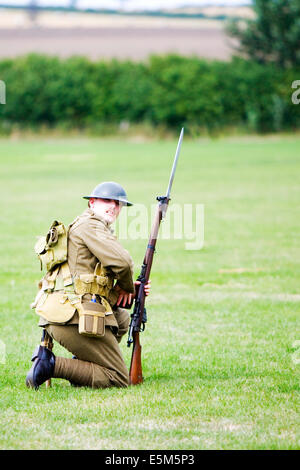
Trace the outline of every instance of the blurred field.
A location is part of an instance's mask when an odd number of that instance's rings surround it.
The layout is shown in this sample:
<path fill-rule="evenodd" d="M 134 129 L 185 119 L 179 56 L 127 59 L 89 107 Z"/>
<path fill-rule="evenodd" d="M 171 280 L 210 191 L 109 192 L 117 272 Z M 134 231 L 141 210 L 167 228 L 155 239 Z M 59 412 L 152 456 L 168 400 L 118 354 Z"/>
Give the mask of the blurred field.
<path fill-rule="evenodd" d="M 176 145 L 175 141 L 136 142 L 107 139 L 36 139 L 0 141 L 1 210 L 0 338 L 6 347 L 6 362 L 0 364 L 1 449 L 299 449 L 299 351 L 296 341 L 300 339 L 298 324 L 300 299 L 299 240 L 299 203 L 300 137 L 259 138 L 184 141 L 172 194 L 172 203 L 203 203 L 205 207 L 205 245 L 201 251 L 184 250 L 184 240 L 159 240 L 152 273 L 153 291 L 148 303 L 148 325 L 142 336 L 145 383 L 140 387 L 104 390 L 74 389 L 65 381 L 54 379 L 52 390 L 28 391 L 24 383 L 31 355 L 40 335 L 35 314 L 29 309 L 40 274 L 33 250 L 36 235 L 43 234 L 54 219 L 69 222 L 86 207 L 83 196 L 102 180 L 116 180 L 125 186 L 130 200 L 149 205 L 165 190 Z M 138 273 L 146 245 L 146 240 L 127 240 L 122 243 L 132 253 Z M 121 345 L 129 365 L 130 353 L 125 343 Z M 69 355 L 55 344 L 55 354 Z"/>
<path fill-rule="evenodd" d="M 84 55 L 93 59 L 106 58 L 132 59 L 137 60 L 145 58 L 150 54 L 163 54 L 174 52 L 184 55 L 194 55 L 202 57 L 221 59 L 229 59 L 233 51 L 223 30 L 223 22 L 211 19 L 175 18 L 151 17 L 143 16 L 135 17 L 115 15 L 101 15 L 77 13 L 43 12 L 38 15 L 34 23 L 30 20 L 28 15 L 21 11 L 8 12 L 2 10 L 0 18 L 0 57 L 12 57 L 32 52 L 44 53 L 66 57 L 73 55 Z"/>

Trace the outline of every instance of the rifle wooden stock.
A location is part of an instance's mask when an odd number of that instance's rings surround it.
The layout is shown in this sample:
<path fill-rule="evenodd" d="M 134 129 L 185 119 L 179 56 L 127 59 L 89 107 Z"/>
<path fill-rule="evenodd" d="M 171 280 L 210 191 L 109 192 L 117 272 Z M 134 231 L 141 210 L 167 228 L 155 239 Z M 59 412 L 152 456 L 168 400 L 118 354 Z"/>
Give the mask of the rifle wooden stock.
<path fill-rule="evenodd" d="M 134 343 L 132 355 L 131 360 L 130 371 L 129 373 L 130 385 L 136 385 L 142 383 L 143 380 L 142 371 L 141 353 L 142 349 L 139 339 L 139 332 L 136 332 L 133 334 L 134 338 Z"/>

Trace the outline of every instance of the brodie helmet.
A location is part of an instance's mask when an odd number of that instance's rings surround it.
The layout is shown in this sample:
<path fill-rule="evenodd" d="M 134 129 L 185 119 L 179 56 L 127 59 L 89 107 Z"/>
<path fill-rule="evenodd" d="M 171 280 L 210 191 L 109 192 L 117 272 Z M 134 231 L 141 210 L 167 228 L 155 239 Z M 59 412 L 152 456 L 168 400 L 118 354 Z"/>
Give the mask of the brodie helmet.
<path fill-rule="evenodd" d="M 124 205 L 129 206 L 134 205 L 127 200 L 127 195 L 123 187 L 119 184 L 115 182 L 103 182 L 95 187 L 90 196 L 85 196 L 82 198 L 87 199 L 93 198 L 110 199 L 115 200 L 120 202 Z"/>

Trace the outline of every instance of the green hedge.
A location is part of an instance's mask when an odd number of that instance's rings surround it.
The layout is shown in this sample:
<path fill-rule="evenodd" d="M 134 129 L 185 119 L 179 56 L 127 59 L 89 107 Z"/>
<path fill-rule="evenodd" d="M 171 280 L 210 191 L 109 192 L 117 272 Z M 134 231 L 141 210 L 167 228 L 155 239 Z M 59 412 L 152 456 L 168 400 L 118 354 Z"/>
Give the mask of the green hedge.
<path fill-rule="evenodd" d="M 186 130 L 194 133 L 206 129 L 210 131 L 230 127 L 241 126 L 248 130 L 261 132 L 300 128 L 300 107 L 291 103 L 291 83 L 300 77 L 300 70 L 285 71 L 236 58 L 230 62 L 210 61 L 173 55 L 150 57 L 147 63 L 114 60 L 93 62 L 81 57 L 74 57 L 64 60 L 53 57 L 32 54 L 14 59 L 8 59 L 0 61 L 0 79 L 6 83 L 6 105 L 0 105 L 0 125 L 8 128 L 16 124 L 23 127 L 44 125 L 51 126 L 66 124 L 78 128 L 102 124 L 117 124 L 123 121 L 131 123 L 149 123 L 174 128 L 184 125 Z"/>

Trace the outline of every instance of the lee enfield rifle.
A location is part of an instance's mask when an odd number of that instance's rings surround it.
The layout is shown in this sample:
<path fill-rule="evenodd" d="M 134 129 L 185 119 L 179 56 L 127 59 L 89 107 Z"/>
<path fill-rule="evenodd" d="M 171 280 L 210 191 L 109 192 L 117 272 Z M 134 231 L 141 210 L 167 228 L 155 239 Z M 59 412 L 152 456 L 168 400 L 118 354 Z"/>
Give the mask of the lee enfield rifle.
<path fill-rule="evenodd" d="M 132 343 L 133 345 L 129 375 L 131 385 L 135 385 L 140 384 L 143 380 L 142 372 L 141 347 L 139 336 L 140 332 L 144 331 L 147 320 L 145 305 L 145 296 L 144 287 L 148 282 L 152 265 L 158 233 L 161 221 L 165 217 L 170 199 L 170 194 L 182 142 L 184 130 L 182 127 L 178 143 L 172 168 L 166 195 L 157 197 L 158 204 L 151 231 L 145 255 L 140 273 L 137 279 L 141 283 L 136 286 L 136 292 L 133 311 L 131 315 L 131 319 L 128 336 L 127 346 L 130 347 Z"/>

